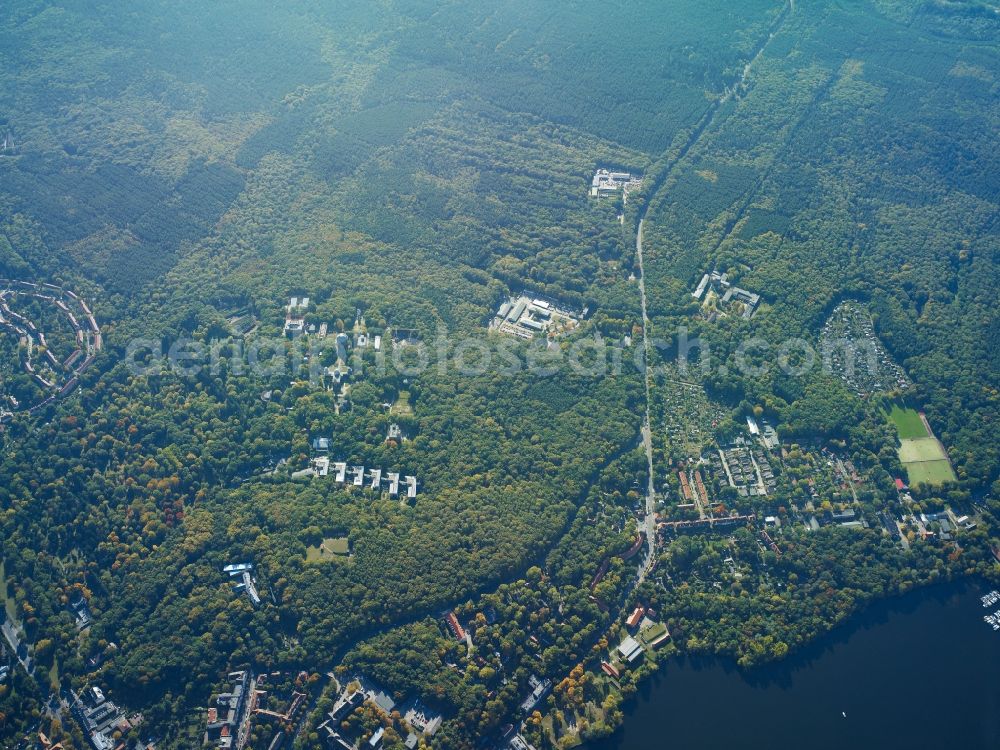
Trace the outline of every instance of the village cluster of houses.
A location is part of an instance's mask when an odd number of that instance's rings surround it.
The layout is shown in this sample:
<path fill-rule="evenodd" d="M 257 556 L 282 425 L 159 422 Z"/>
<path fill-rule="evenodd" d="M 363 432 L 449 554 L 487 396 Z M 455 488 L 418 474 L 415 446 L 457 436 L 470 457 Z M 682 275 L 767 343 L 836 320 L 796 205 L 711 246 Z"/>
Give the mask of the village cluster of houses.
<path fill-rule="evenodd" d="M 285 711 L 272 710 L 265 707 L 268 696 L 268 673 L 253 674 L 247 671 L 237 671 L 229 674 L 227 678 L 230 684 L 229 690 L 216 696 L 215 705 L 208 708 L 205 735 L 202 743 L 226 750 L 233 748 L 240 750 L 244 747 L 251 733 L 254 718 L 264 718 L 278 721 L 277 727 L 268 746 L 269 750 L 277 750 L 284 746 L 288 734 L 302 719 L 309 704 L 308 693 L 293 690 Z M 271 677 L 280 677 L 282 672 L 272 672 Z"/>
<path fill-rule="evenodd" d="M 625 623 L 628 633 L 615 650 L 614 655 L 620 666 L 630 666 L 638 662 L 643 656 L 646 650 L 655 650 L 670 638 L 670 634 L 665 624 L 655 621 L 656 611 L 639 602 L 626 619 Z M 620 678 L 620 667 L 606 660 L 600 664 L 603 672 L 616 680 Z M 645 639 L 645 647 L 639 639 Z"/>
<path fill-rule="evenodd" d="M 725 531 L 741 527 L 752 527 L 756 520 L 756 515 L 752 513 L 746 514 L 739 514 L 734 512 L 729 515 L 717 516 L 708 516 L 696 519 L 685 519 L 673 521 L 662 521 L 657 523 L 657 531 L 664 539 L 670 534 Z"/>
<path fill-rule="evenodd" d="M 295 338 L 308 334 L 315 334 L 321 339 L 325 339 L 329 333 L 329 323 L 321 322 L 318 326 L 314 323 L 307 323 L 305 315 L 310 305 L 310 297 L 291 297 L 285 309 L 285 319 L 283 331 L 288 338 Z M 382 341 L 382 335 L 369 335 L 364 330 L 364 319 L 359 308 L 355 324 L 354 346 L 363 349 L 371 345 L 376 352 L 381 351 Z M 342 332 L 337 335 L 337 345 L 345 345 L 351 340 L 347 333 Z"/>
<path fill-rule="evenodd" d="M 209 708 L 204 743 L 212 745 L 223 750 L 227 750 L 236 744 L 240 726 L 244 723 L 247 709 L 251 706 L 251 674 L 246 671 L 237 671 L 229 674 L 227 679 L 231 685 L 229 692 L 220 693 L 216 698 L 216 706 Z"/>
<path fill-rule="evenodd" d="M 766 496 L 776 489 L 776 479 L 768 458 L 765 452 L 748 445 L 736 445 L 720 449 L 709 458 L 713 469 L 725 478 L 730 487 L 734 487 L 741 496 L 746 497 Z"/>
<path fill-rule="evenodd" d="M 780 445 L 780 440 L 776 431 L 772 425 L 765 421 L 762 428 L 753 417 L 747 415 L 746 420 L 749 432 L 752 437 L 756 437 L 767 449 L 777 449 Z"/>
<path fill-rule="evenodd" d="M 344 735 L 342 725 L 345 720 L 366 702 L 370 702 L 380 713 L 389 718 L 396 711 L 410 730 L 402 743 L 407 750 L 414 750 L 418 745 L 420 736 L 431 737 L 437 732 L 443 721 L 443 716 L 427 706 L 418 698 L 411 698 L 398 707 L 395 700 L 384 690 L 374 682 L 364 676 L 354 676 L 347 684 L 324 721 L 317 728 L 326 745 L 333 750 L 357 750 L 358 744 Z M 384 727 L 379 727 L 361 746 L 367 750 L 378 750 L 384 745 Z"/>
<path fill-rule="evenodd" d="M 602 168 L 596 171 L 591 181 L 590 196 L 595 198 L 610 197 L 622 193 L 625 198 L 630 190 L 641 186 L 643 177 L 634 175 L 628 172 L 610 170 Z"/>
<path fill-rule="evenodd" d="M 717 450 L 700 459 L 698 465 L 705 467 L 723 484 L 736 489 L 741 497 L 762 497 L 775 492 L 777 480 L 766 451 L 755 448 L 741 436 L 734 444 Z M 711 503 L 701 469 L 694 466 L 677 470 L 680 486 L 681 502 L 678 507 L 683 508 L 701 506 L 702 510 Z M 772 441 L 777 445 L 777 436 L 772 429 L 766 442 L 752 417 L 747 420 L 752 426 L 751 432 L 768 446 Z"/>
<path fill-rule="evenodd" d="M 677 471 L 680 487 L 682 503 L 678 506 L 682 508 L 695 507 L 700 502 L 704 508 L 709 502 L 709 498 L 700 469 L 693 468 L 684 468 Z"/>
<path fill-rule="evenodd" d="M 910 387 L 910 383 L 903 369 L 890 355 L 875 332 L 871 315 L 858 303 L 844 302 L 837 307 L 823 326 L 821 337 L 825 368 L 834 373 L 857 395 L 864 397 L 876 392 L 904 390 Z"/>

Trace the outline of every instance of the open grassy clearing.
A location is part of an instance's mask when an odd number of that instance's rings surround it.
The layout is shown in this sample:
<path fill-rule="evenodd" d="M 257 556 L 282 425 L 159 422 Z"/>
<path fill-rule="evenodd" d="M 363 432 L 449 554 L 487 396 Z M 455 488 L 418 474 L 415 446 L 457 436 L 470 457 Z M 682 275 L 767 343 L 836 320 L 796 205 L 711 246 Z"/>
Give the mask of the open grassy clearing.
<path fill-rule="evenodd" d="M 887 416 L 896 429 L 900 440 L 898 451 L 899 458 L 906 471 L 911 485 L 925 484 L 930 485 L 937 485 L 947 481 L 955 481 L 956 477 L 946 452 L 938 439 L 932 435 L 918 412 L 914 409 L 894 403 Z"/>
<path fill-rule="evenodd" d="M 306 563 L 315 563 L 330 559 L 334 557 L 345 557 L 350 555 L 350 549 L 348 537 L 325 538 L 320 545 L 307 547 L 306 558 Z"/>
<path fill-rule="evenodd" d="M 947 481 L 955 481 L 956 478 L 949 461 L 945 460 L 924 461 L 904 464 L 911 485 L 915 486 L 920 484 L 937 485 Z"/>
<path fill-rule="evenodd" d="M 936 438 L 927 437 L 919 439 L 902 439 L 898 452 L 900 460 L 903 464 L 941 460 L 947 460 L 947 456 Z"/>
<path fill-rule="evenodd" d="M 928 433 L 919 414 L 915 409 L 902 407 L 895 403 L 887 416 L 896 428 L 899 438 L 903 441 L 928 437 Z"/>
<path fill-rule="evenodd" d="M 5 609 L 7 618 L 16 621 L 17 617 L 16 604 L 13 598 L 8 596 L 6 580 L 6 572 L 5 561 L 0 558 L 0 599 Z"/>
<path fill-rule="evenodd" d="M 410 393 L 406 390 L 400 390 L 397 401 L 393 404 L 390 410 L 390 414 L 402 416 L 413 416 L 413 410 L 410 401 Z"/>

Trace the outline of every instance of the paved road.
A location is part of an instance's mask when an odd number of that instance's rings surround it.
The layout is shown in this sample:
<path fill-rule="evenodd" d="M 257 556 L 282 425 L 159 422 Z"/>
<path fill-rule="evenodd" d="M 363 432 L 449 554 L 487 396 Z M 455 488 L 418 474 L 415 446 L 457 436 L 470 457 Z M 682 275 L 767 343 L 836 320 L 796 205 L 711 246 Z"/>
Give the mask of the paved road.
<path fill-rule="evenodd" d="M 839 469 L 852 495 L 854 504 L 859 504 L 859 499 L 853 482 L 843 461 L 838 457 L 835 458 Z"/>
<path fill-rule="evenodd" d="M 674 157 L 657 184 L 653 185 L 652 193 L 647 196 L 637 216 L 636 249 L 639 287 L 643 325 L 643 343 L 646 365 L 644 374 L 646 398 L 646 411 L 643 429 L 643 440 L 646 448 L 649 476 L 646 500 L 646 516 L 644 525 L 650 550 L 642 565 L 637 580 L 637 585 L 645 579 L 655 560 L 657 540 L 656 536 L 655 495 L 652 450 L 650 395 L 651 385 L 649 322 L 645 282 L 643 248 L 643 231 L 646 211 L 658 191 L 701 139 L 704 134 L 714 122 L 723 105 L 748 81 L 753 68 L 793 8 L 791 0 L 775 19 L 766 37 L 761 40 L 752 56 L 745 65 L 738 83 L 725 91 L 723 95 L 713 102 L 688 140 Z"/>
<path fill-rule="evenodd" d="M 249 738 L 252 718 L 257 702 L 257 696 L 256 692 L 257 684 L 257 677 L 253 674 L 248 683 L 248 691 L 245 702 L 245 712 L 238 729 L 235 747 L 239 750 L 244 748 Z"/>
<path fill-rule="evenodd" d="M 648 470 L 648 477 L 646 499 L 646 514 L 643 525 L 647 538 L 648 552 L 640 568 L 637 581 L 637 585 L 642 583 L 655 562 L 657 541 L 656 518 L 656 503 L 651 425 L 651 370 L 650 359 L 651 345 L 649 339 L 649 321 L 647 310 L 642 242 L 644 218 L 639 220 L 636 238 L 636 248 L 638 268 L 638 284 L 640 295 L 642 319 L 643 323 L 642 328 L 645 367 L 643 372 L 645 392 L 645 416 L 642 431 L 642 436 L 647 458 Z"/>

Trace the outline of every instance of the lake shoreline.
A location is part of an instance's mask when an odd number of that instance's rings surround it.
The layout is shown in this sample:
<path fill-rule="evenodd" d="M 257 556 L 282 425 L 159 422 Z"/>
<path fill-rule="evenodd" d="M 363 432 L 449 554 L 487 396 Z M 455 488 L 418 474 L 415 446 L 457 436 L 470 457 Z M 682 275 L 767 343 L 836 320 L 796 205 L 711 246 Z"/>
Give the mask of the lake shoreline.
<path fill-rule="evenodd" d="M 587 750 L 619 750 L 660 746 L 663 726 L 671 726 L 669 744 L 686 747 L 713 747 L 742 738 L 738 747 L 781 748 L 808 739 L 814 747 L 832 747 L 853 740 L 874 741 L 874 735 L 885 730 L 879 715 L 883 710 L 896 715 L 895 702 L 910 705 L 904 696 L 927 693 L 926 703 L 946 715 L 966 714 L 965 740 L 954 747 L 995 747 L 1000 738 L 1000 686 L 984 682 L 980 696 L 984 711 L 973 709 L 974 697 L 964 701 L 959 695 L 985 679 L 979 668 L 1000 662 L 1000 635 L 984 625 L 978 595 L 997 586 L 981 578 L 958 578 L 872 601 L 837 626 L 783 659 L 744 669 L 728 656 L 678 655 L 637 686 L 637 691 L 623 703 L 624 721 L 611 736 L 583 744 Z M 923 720 L 918 731 L 910 720 L 888 739 L 877 740 L 880 747 L 923 747 L 931 737 Z M 943 702 L 935 683 L 961 681 L 962 690 L 950 693 L 950 701 Z M 784 742 L 774 723 L 790 719 L 803 722 L 802 732 L 786 731 Z M 826 722 L 829 745 L 818 744 L 810 732 Z M 865 703 L 856 699 L 877 684 L 878 688 Z M 964 730 L 948 721 L 948 737 Z M 724 727 L 730 723 L 740 726 L 738 733 Z M 812 704 L 812 700 L 823 700 L 822 709 Z M 889 674 L 899 674 L 895 685 Z M 908 731 L 914 736 L 902 743 Z M 675 715 L 684 722 L 671 723 Z M 721 715 L 726 721 L 711 721 Z M 756 735 L 763 744 L 753 744 Z"/>

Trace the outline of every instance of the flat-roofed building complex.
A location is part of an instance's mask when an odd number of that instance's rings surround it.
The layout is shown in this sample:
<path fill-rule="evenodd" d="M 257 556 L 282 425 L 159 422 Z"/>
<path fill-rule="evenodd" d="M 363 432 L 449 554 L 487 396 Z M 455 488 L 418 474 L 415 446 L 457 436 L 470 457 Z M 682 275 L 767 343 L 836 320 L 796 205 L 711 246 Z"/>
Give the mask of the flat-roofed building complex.
<path fill-rule="evenodd" d="M 614 171 L 606 169 L 598 169 L 593 176 L 590 191 L 590 196 L 596 198 L 607 197 L 622 193 L 625 198 L 629 190 L 639 187 L 642 183 L 642 176 L 633 176 L 630 172 Z"/>
<path fill-rule="evenodd" d="M 308 308 L 310 299 L 307 297 L 291 297 L 288 305 L 286 309 L 286 317 L 284 327 L 284 335 L 294 338 L 305 332 L 305 324 L 304 313 Z"/>
<path fill-rule="evenodd" d="M 501 333 L 529 340 L 540 334 L 553 335 L 573 329 L 578 326 L 580 317 L 586 314 L 586 309 L 580 314 L 562 308 L 555 302 L 525 295 L 513 297 L 501 304 L 490 325 L 491 329 Z"/>
<path fill-rule="evenodd" d="M 750 319 L 759 305 L 761 298 L 759 294 L 747 290 L 733 285 L 728 274 L 712 271 L 704 274 L 692 294 L 693 298 L 703 303 L 703 307 L 710 307 L 713 315 L 737 314 L 746 319 Z"/>

